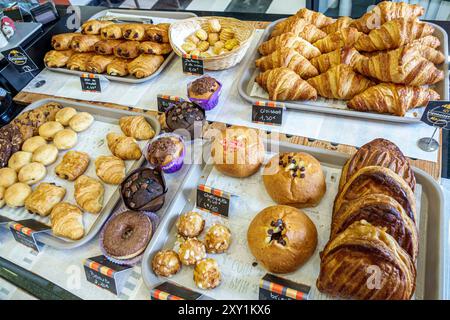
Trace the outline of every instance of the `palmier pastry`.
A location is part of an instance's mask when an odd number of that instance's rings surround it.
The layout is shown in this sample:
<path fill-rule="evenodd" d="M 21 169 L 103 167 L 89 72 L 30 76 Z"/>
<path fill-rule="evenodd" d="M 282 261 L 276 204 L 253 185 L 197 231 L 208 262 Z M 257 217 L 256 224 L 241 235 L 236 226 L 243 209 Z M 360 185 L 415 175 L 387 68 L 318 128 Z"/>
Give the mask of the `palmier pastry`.
<path fill-rule="evenodd" d="M 103 204 L 104 192 L 104 188 L 102 183 L 96 179 L 83 175 L 76 179 L 74 186 L 74 196 L 77 203 L 82 209 L 88 212 L 97 214 L 102 210 Z"/>
<path fill-rule="evenodd" d="M 178 254 L 182 264 L 189 266 L 190 265 L 194 265 L 198 262 L 206 258 L 206 250 L 205 245 L 201 241 L 196 238 L 187 238 L 180 246 Z"/>
<path fill-rule="evenodd" d="M 125 39 L 135 41 L 141 41 L 145 40 L 146 36 L 146 29 L 145 25 L 141 24 L 126 24 L 122 26 L 122 34 Z"/>
<path fill-rule="evenodd" d="M 140 47 L 139 49 L 141 53 L 159 55 L 164 55 L 168 54 L 172 52 L 172 48 L 170 44 L 168 43 L 160 43 L 149 41 L 143 41 L 145 42 L 141 42 Z"/>
<path fill-rule="evenodd" d="M 114 185 L 120 184 L 124 180 L 125 176 L 125 164 L 123 160 L 117 157 L 113 156 L 99 156 L 95 161 L 96 173 L 99 178 L 104 182 L 108 184 L 116 184 Z"/>
<path fill-rule="evenodd" d="M 220 284 L 221 279 L 221 275 L 217 261 L 211 258 L 206 258 L 195 265 L 193 278 L 196 285 L 201 289 L 212 289 L 216 287 Z"/>
<path fill-rule="evenodd" d="M 170 26 L 170 24 L 166 23 L 161 23 L 156 25 L 147 27 L 146 32 L 147 38 L 149 41 L 161 43 L 168 43 L 169 41 L 168 31 Z"/>
<path fill-rule="evenodd" d="M 74 36 L 78 36 L 81 34 L 77 33 L 64 33 L 62 34 L 54 35 L 51 40 L 51 44 L 54 49 L 59 51 L 66 50 L 70 49 L 70 47 L 72 40 Z"/>
<path fill-rule="evenodd" d="M 152 260 L 152 268 L 155 273 L 160 276 L 166 277 L 170 277 L 177 273 L 181 268 L 181 262 L 176 252 L 172 250 L 161 250 L 156 253 Z"/>
<path fill-rule="evenodd" d="M 102 28 L 100 31 L 101 38 L 105 40 L 109 40 L 109 39 L 113 40 L 116 39 L 120 39 L 123 37 L 122 33 L 122 29 L 121 25 L 117 24 L 113 24 Z"/>
<path fill-rule="evenodd" d="M 17 182 L 17 174 L 15 170 L 11 168 L 6 167 L 0 169 L 0 186 L 3 187 L 7 188 Z"/>
<path fill-rule="evenodd" d="M 72 117 L 76 115 L 77 113 L 76 109 L 75 109 L 71 107 L 65 107 L 57 112 L 55 118 L 56 121 L 60 123 L 64 126 L 68 126 L 70 121 Z"/>
<path fill-rule="evenodd" d="M 15 153 L 9 158 L 8 165 L 8 167 L 15 170 L 17 172 L 25 165 L 30 163 L 32 158 L 32 153 L 29 152 L 19 151 Z"/>
<path fill-rule="evenodd" d="M 136 41 L 126 41 L 116 46 L 113 51 L 115 56 L 120 58 L 129 59 L 133 59 L 139 56 L 139 51 L 140 43 Z"/>
<path fill-rule="evenodd" d="M 58 150 L 56 146 L 52 144 L 47 144 L 39 147 L 33 152 L 32 157 L 32 161 L 34 162 L 38 162 L 44 165 L 45 166 L 47 166 L 55 162 L 58 156 Z"/>
<path fill-rule="evenodd" d="M 176 223 L 176 225 L 178 232 L 181 236 L 191 238 L 199 236 L 203 230 L 205 225 L 205 221 L 202 216 L 198 212 L 191 211 L 184 214 L 180 215 Z"/>
<path fill-rule="evenodd" d="M 94 48 L 95 43 L 101 40 L 99 36 L 95 35 L 77 35 L 79 36 L 74 36 L 71 43 L 71 49 L 75 51 L 76 52 L 84 53 L 86 52 L 90 52 L 94 51 L 95 47 Z"/>
<path fill-rule="evenodd" d="M 39 147 L 47 144 L 46 140 L 40 136 L 34 136 L 24 141 L 23 145 L 22 146 L 22 151 L 24 151 L 33 153 Z"/>
<path fill-rule="evenodd" d="M 138 140 L 147 140 L 153 138 L 155 134 L 155 132 L 152 127 L 147 121 L 144 116 L 126 116 L 120 118 L 119 123 L 121 129 L 126 136 L 132 137 Z"/>
<path fill-rule="evenodd" d="M 86 69 L 88 72 L 101 74 L 105 72 L 106 70 L 107 65 L 113 61 L 115 56 L 111 55 L 94 55 L 89 61 L 86 66 Z"/>
<path fill-rule="evenodd" d="M 77 143 L 78 139 L 77 134 L 76 132 L 70 129 L 64 129 L 60 131 L 54 136 L 53 142 L 57 149 L 60 150 L 65 150 L 73 148 Z"/>
<path fill-rule="evenodd" d="M 29 212 L 38 214 L 41 216 L 48 216 L 55 205 L 56 205 L 62 201 L 66 193 L 65 188 L 56 185 L 52 183 L 41 183 L 30 195 L 25 201 L 25 207 Z"/>
<path fill-rule="evenodd" d="M 8 187 L 10 188 L 7 188 L 4 194 L 4 200 L 7 206 L 11 208 L 21 207 L 25 205 L 25 201 L 31 193 L 32 191 L 31 187 L 27 184 L 19 182 L 18 182 Z"/>
<path fill-rule="evenodd" d="M 134 138 L 114 133 L 107 133 L 107 143 L 110 150 L 112 154 L 124 160 L 137 160 L 143 155 L 139 147 Z"/>
<path fill-rule="evenodd" d="M 118 45 L 124 42 L 124 40 L 102 40 L 97 42 L 94 46 L 96 53 L 103 55 L 112 55 L 114 52 L 114 48 Z"/>
<path fill-rule="evenodd" d="M 68 238 L 72 240 L 79 240 L 84 236 L 83 215 L 82 211 L 76 206 L 66 202 L 62 202 L 57 204 L 52 210 L 50 215 L 52 230 L 54 235 L 63 237 Z"/>
<path fill-rule="evenodd" d="M 70 128 L 76 132 L 81 132 L 86 130 L 91 126 L 94 121 L 94 118 L 90 113 L 86 112 L 80 112 L 73 116 L 69 122 L 69 124 Z"/>
<path fill-rule="evenodd" d="M 71 56 L 67 62 L 66 67 L 71 70 L 82 71 L 86 71 L 87 64 L 88 62 L 94 55 L 93 53 L 76 53 Z"/>
<path fill-rule="evenodd" d="M 149 76 L 156 72 L 164 61 L 164 57 L 160 55 L 142 54 L 141 55 L 129 63 L 128 66 L 129 73 L 133 75 L 137 78 L 144 78 Z"/>
<path fill-rule="evenodd" d="M 86 170 L 89 164 L 89 156 L 86 152 L 74 151 L 71 150 L 66 153 L 63 158 L 61 162 L 55 169 L 55 173 L 61 178 L 66 180 L 73 181 L 83 174 Z"/>
<path fill-rule="evenodd" d="M 45 166 L 42 164 L 38 162 L 31 162 L 20 169 L 18 173 L 18 179 L 19 181 L 27 184 L 30 185 L 34 184 L 42 180 L 45 176 L 47 172 Z"/>
<path fill-rule="evenodd" d="M 60 51 L 52 50 L 46 53 L 44 57 L 44 62 L 47 67 L 54 68 L 58 68 L 65 67 L 68 61 L 73 54 L 73 50 L 69 49 L 71 50 L 66 50 Z"/>
<path fill-rule="evenodd" d="M 52 140 L 56 133 L 64 129 L 63 125 L 56 121 L 50 121 L 45 123 L 39 127 L 39 135 L 45 139 L 48 140 Z"/>
<path fill-rule="evenodd" d="M 100 30 L 104 27 L 114 24 L 114 22 L 105 20 L 90 20 L 86 22 L 81 26 L 81 31 L 83 34 L 94 35 L 98 35 L 100 34 Z"/>
<path fill-rule="evenodd" d="M 106 70 L 107 74 L 113 76 L 126 76 L 129 74 L 128 69 L 128 64 L 131 60 L 132 59 L 128 59 L 118 58 L 117 57 L 107 66 Z"/>

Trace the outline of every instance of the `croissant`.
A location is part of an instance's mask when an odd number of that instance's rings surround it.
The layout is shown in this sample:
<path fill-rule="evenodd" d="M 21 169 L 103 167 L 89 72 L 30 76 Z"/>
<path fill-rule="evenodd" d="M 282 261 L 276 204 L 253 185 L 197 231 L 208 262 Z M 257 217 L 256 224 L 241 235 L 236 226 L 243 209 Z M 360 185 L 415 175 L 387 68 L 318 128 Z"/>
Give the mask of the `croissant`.
<path fill-rule="evenodd" d="M 155 25 L 151 25 L 146 28 L 146 35 L 148 40 L 153 42 L 164 43 L 169 43 L 169 39 L 168 32 L 170 25 L 169 23 L 162 23 Z"/>
<path fill-rule="evenodd" d="M 116 185 L 121 183 L 125 177 L 125 164 L 123 160 L 117 157 L 113 156 L 99 156 L 95 161 L 96 173 L 99 178 L 104 182 L 108 184 L 112 184 Z"/>
<path fill-rule="evenodd" d="M 362 34 L 363 33 L 359 32 L 354 28 L 349 27 L 330 34 L 323 38 L 313 43 L 313 45 L 319 49 L 321 53 L 326 53 L 337 49 L 342 47 L 347 48 L 353 47 L 355 43 Z"/>
<path fill-rule="evenodd" d="M 355 57 L 358 57 L 357 53 L 358 53 L 355 49 L 351 48 L 348 49 L 340 48 L 335 50 L 328 53 L 323 54 L 310 60 L 311 64 L 320 72 L 318 73 L 323 73 L 330 69 L 331 67 L 343 64 L 349 65 L 353 65 Z"/>
<path fill-rule="evenodd" d="M 74 187 L 74 196 L 77 203 L 82 209 L 88 212 L 96 214 L 102 210 L 103 204 L 104 192 L 104 188 L 101 182 L 85 175 L 81 175 L 75 182 Z"/>
<path fill-rule="evenodd" d="M 305 19 L 300 18 L 294 15 L 276 24 L 271 34 L 270 33 L 270 38 L 278 36 L 284 33 L 291 32 L 295 34 L 296 35 L 298 35 L 306 25 L 310 25 L 310 23 Z"/>
<path fill-rule="evenodd" d="M 114 53 L 114 48 L 120 44 L 124 42 L 124 40 L 102 40 L 95 43 L 94 48 L 96 53 L 104 55 L 110 55 Z"/>
<path fill-rule="evenodd" d="M 113 24 L 102 28 L 100 31 L 101 38 L 105 40 L 123 39 L 122 29 L 121 25 L 117 24 Z"/>
<path fill-rule="evenodd" d="M 70 49 L 72 40 L 74 36 L 78 36 L 81 34 L 77 33 L 62 33 L 64 34 L 60 34 L 52 36 L 51 43 L 52 47 L 56 50 L 66 50 Z"/>
<path fill-rule="evenodd" d="M 281 28 L 275 28 L 270 37 L 274 37 L 287 32 L 291 32 L 300 37 L 311 43 L 323 38 L 326 36 L 326 33 L 321 30 L 314 25 L 309 23 L 307 20 L 293 16 L 287 19 L 286 23 L 283 24 Z"/>
<path fill-rule="evenodd" d="M 151 125 L 147 121 L 144 116 L 126 116 L 119 119 L 119 124 L 121 129 L 126 136 L 134 138 L 138 140 L 147 140 L 153 138 L 155 134 L 155 132 Z"/>
<path fill-rule="evenodd" d="M 425 12 L 424 8 L 419 5 L 412 4 L 408 4 L 403 2 L 399 2 L 383 1 L 376 6 L 369 12 L 368 12 L 358 19 L 354 20 L 351 26 L 356 28 L 360 31 L 369 34 L 370 30 L 378 28 L 386 22 L 394 19 L 401 18 L 406 18 L 413 19 L 423 15 Z"/>
<path fill-rule="evenodd" d="M 353 20 L 352 18 L 346 16 L 338 18 L 334 23 L 333 21 L 333 23 L 321 28 L 321 30 L 325 32 L 326 34 L 330 34 L 341 30 L 345 28 L 349 27 Z"/>
<path fill-rule="evenodd" d="M 115 57 L 112 55 L 94 55 L 89 61 L 86 65 L 86 71 L 93 73 L 103 73 L 106 71 L 106 67 L 113 61 Z"/>
<path fill-rule="evenodd" d="M 438 93 L 432 89 L 424 87 L 418 87 L 399 85 L 388 83 L 382 83 L 368 89 L 352 98 L 346 105 L 351 109 L 362 111 L 370 111 L 380 113 L 387 113 L 399 116 L 404 116 L 408 110 L 421 106 L 426 106 L 429 101 L 441 99 Z"/>
<path fill-rule="evenodd" d="M 411 44 L 419 44 L 427 46 L 435 49 L 439 47 L 441 45 L 440 41 L 437 37 L 430 35 L 417 39 L 411 42 Z"/>
<path fill-rule="evenodd" d="M 64 50 L 60 51 L 52 50 L 48 52 L 47 52 L 44 57 L 44 61 L 46 66 L 51 68 L 57 67 L 55 68 L 61 67 L 65 67 L 69 59 L 73 54 L 73 50 Z"/>
<path fill-rule="evenodd" d="M 377 138 L 359 148 L 357 152 L 347 161 L 342 170 L 339 186 L 339 190 L 341 190 L 347 181 L 359 170 L 364 167 L 371 166 L 381 166 L 390 169 L 400 176 L 407 182 L 413 192 L 415 190 L 416 180 L 409 162 L 398 147 L 387 139 Z"/>
<path fill-rule="evenodd" d="M 142 54 L 141 55 L 129 63 L 128 66 L 129 73 L 133 75 L 137 78 L 144 78 L 149 76 L 156 72 L 164 61 L 164 57 L 160 55 Z"/>
<path fill-rule="evenodd" d="M 110 25 L 114 24 L 114 22 L 105 20 L 90 20 L 86 22 L 81 26 L 81 31 L 83 34 L 94 35 L 99 35 L 102 28 L 107 26 Z"/>
<path fill-rule="evenodd" d="M 259 46 L 258 50 L 261 55 L 266 55 L 270 54 L 278 49 L 283 47 L 295 49 L 297 51 L 306 58 L 309 59 L 308 60 L 320 55 L 320 51 L 315 47 L 305 40 L 297 36 L 294 33 L 288 32 L 279 36 L 271 38 L 270 40 L 264 42 Z"/>
<path fill-rule="evenodd" d="M 308 79 L 307 82 L 316 89 L 319 95 L 326 98 L 346 100 L 350 99 L 354 96 L 364 91 L 369 87 L 374 85 L 374 83 L 363 76 L 354 72 L 351 66 L 343 64 L 332 67 L 326 72 L 315 77 Z"/>
<path fill-rule="evenodd" d="M 135 139 L 131 137 L 129 137 L 114 133 L 107 133 L 107 140 L 108 146 L 112 153 L 114 155 L 124 160 L 138 160 L 142 155 L 141 151 Z"/>
<path fill-rule="evenodd" d="M 128 40 L 138 41 L 142 41 L 145 40 L 146 36 L 146 29 L 145 25 L 141 24 L 127 24 L 122 26 L 122 33 L 124 38 Z"/>
<path fill-rule="evenodd" d="M 408 46 L 414 46 L 418 51 L 421 56 L 434 64 L 438 65 L 443 63 L 446 59 L 446 56 L 440 51 L 428 46 L 420 44 L 412 44 Z"/>
<path fill-rule="evenodd" d="M 158 55 L 164 55 L 169 54 L 172 50 L 172 46 L 168 43 L 160 43 L 149 41 L 143 41 L 145 42 L 141 42 L 139 50 L 142 53 Z"/>
<path fill-rule="evenodd" d="M 392 20 L 385 23 L 379 28 L 373 30 L 367 35 L 364 34 L 359 37 L 355 44 L 355 49 L 359 51 L 375 51 L 398 48 L 415 40 L 433 34 L 434 30 L 434 27 L 427 23 L 420 22 L 416 20 L 405 19 L 401 18 Z"/>
<path fill-rule="evenodd" d="M 113 50 L 116 57 L 127 59 L 133 59 L 139 56 L 139 51 L 140 43 L 137 41 L 126 41 L 116 46 Z"/>
<path fill-rule="evenodd" d="M 336 20 L 332 18 L 328 17 L 322 13 L 307 9 L 308 8 L 302 8 L 294 15 L 300 18 L 302 18 L 306 20 L 310 23 L 314 25 L 319 28 L 322 28 L 327 26 L 335 22 Z"/>
<path fill-rule="evenodd" d="M 71 47 L 74 51 L 82 53 L 86 52 L 90 52 L 94 51 L 94 44 L 102 39 L 99 36 L 95 35 L 79 35 L 72 38 Z"/>
<path fill-rule="evenodd" d="M 259 74 L 255 80 L 260 86 L 268 92 L 270 100 L 276 100 L 280 101 L 291 100 L 315 100 L 317 97 L 317 91 L 293 71 L 287 68 L 275 68 Z"/>
<path fill-rule="evenodd" d="M 358 299 L 389 300 L 410 299 L 415 291 L 416 270 L 414 264 L 406 251 L 401 248 L 394 238 L 382 229 L 363 220 L 354 223 L 327 243 L 321 255 L 320 273 L 316 283 L 318 290 L 335 297 Z"/>
<path fill-rule="evenodd" d="M 256 65 L 262 72 L 266 71 L 270 69 L 281 67 L 286 67 L 296 72 L 302 79 L 306 79 L 315 76 L 319 74 L 316 68 L 304 57 L 295 50 L 288 48 L 281 48 L 268 55 L 260 58 L 255 61 Z"/>
<path fill-rule="evenodd" d="M 63 237 L 68 238 L 72 240 L 77 240 L 81 239 L 84 235 L 84 229 L 82 215 L 82 211 L 77 207 L 67 202 L 63 202 L 58 204 L 53 208 L 50 216 L 51 220 L 51 224 L 52 230 L 54 235 Z"/>

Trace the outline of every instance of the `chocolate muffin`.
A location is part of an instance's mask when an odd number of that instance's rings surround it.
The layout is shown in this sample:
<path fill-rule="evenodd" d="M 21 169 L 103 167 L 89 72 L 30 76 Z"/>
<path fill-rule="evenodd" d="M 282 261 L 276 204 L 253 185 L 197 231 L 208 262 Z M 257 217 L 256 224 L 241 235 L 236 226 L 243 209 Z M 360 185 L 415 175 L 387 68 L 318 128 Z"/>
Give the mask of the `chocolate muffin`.
<path fill-rule="evenodd" d="M 172 173 L 178 171 L 182 167 L 185 154 L 185 149 L 183 141 L 180 135 L 173 134 L 164 134 L 166 135 L 161 135 L 148 146 L 146 155 L 147 159 L 151 166 L 162 169 L 166 173 Z"/>
<path fill-rule="evenodd" d="M 121 186 L 121 192 L 123 201 L 127 208 L 134 210 L 157 211 L 163 206 L 165 198 L 165 194 L 167 191 L 163 174 L 159 169 L 141 168 L 132 172 L 124 181 Z"/>
<path fill-rule="evenodd" d="M 11 142 L 11 152 L 14 153 L 20 150 L 23 142 L 24 141 L 22 135 L 19 128 L 16 124 L 11 123 L 4 126 L 0 129 L 0 138 L 2 138 Z"/>
<path fill-rule="evenodd" d="M 213 94 L 219 87 L 219 85 L 215 79 L 211 77 L 207 76 L 204 76 L 197 79 L 191 83 L 188 90 L 188 94 L 190 98 L 203 99 L 209 99 Z"/>
<path fill-rule="evenodd" d="M 188 131 L 192 140 L 194 137 L 194 126 L 195 122 L 202 122 L 202 126 L 205 119 L 205 114 L 204 110 L 195 104 L 185 101 L 181 102 L 177 102 L 165 112 L 166 124 L 170 131 L 174 131 L 178 129 L 184 129 Z"/>
<path fill-rule="evenodd" d="M 0 168 L 6 167 L 11 156 L 12 152 L 12 146 L 10 141 L 3 138 L 0 138 Z"/>

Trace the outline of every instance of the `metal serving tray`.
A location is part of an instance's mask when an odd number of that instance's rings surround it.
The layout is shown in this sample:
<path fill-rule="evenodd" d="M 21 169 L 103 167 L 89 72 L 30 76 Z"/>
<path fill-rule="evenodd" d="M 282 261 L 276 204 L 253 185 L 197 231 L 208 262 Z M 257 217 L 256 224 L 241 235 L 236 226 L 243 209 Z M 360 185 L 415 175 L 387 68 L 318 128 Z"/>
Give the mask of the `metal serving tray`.
<path fill-rule="evenodd" d="M 188 12 L 172 12 L 150 11 L 137 10 L 115 9 L 107 9 L 99 12 L 91 17 L 89 20 L 98 19 L 105 16 L 113 16 L 117 15 L 124 16 L 129 15 L 130 17 L 135 16 L 139 16 L 147 18 L 181 19 L 196 17 L 195 14 Z M 109 80 L 119 82 L 134 84 L 142 83 L 151 80 L 159 75 L 176 55 L 173 50 L 165 59 L 157 71 L 148 77 L 139 79 L 130 75 L 123 77 L 115 76 L 111 76 L 107 74 L 100 74 Z M 88 72 L 86 72 L 71 70 L 64 68 L 51 68 L 47 67 L 47 69 L 57 72 L 80 76 Z"/>
<path fill-rule="evenodd" d="M 88 242 L 95 237 L 100 230 L 102 226 L 114 209 L 120 198 L 120 191 L 118 185 L 109 199 L 104 198 L 104 206 L 101 212 L 97 216 L 95 220 L 83 238 L 79 240 L 75 241 L 55 236 L 51 232 L 45 233 L 40 233 L 36 235 L 37 240 L 47 245 L 60 249 L 69 249 L 78 247 Z M 124 110 L 115 109 L 102 107 L 90 104 L 76 102 L 60 99 L 43 99 L 35 102 L 27 107 L 23 112 L 35 109 L 45 104 L 52 102 L 58 103 L 65 107 L 72 107 L 81 112 L 87 111 L 94 116 L 95 121 L 117 125 L 120 118 L 126 116 L 137 115 L 136 113 Z M 160 132 L 160 124 L 156 118 L 142 113 L 138 114 L 144 116 L 151 125 L 155 131 L 155 138 Z M 42 182 L 48 181 L 49 175 L 52 174 L 52 180 L 54 171 L 53 167 L 59 163 L 62 157 L 60 151 L 56 162 L 47 168 L 47 175 Z M 141 166 L 145 160 L 144 155 L 138 160 L 131 162 L 131 167 L 127 169 L 127 173 Z M 21 207 L 14 210 L 21 210 L 20 214 L 21 218 L 30 219 L 34 219 L 38 216 L 27 213 L 25 208 Z M 66 194 L 64 201 L 75 202 L 71 194 Z M 13 214 L 7 214 L 5 215 L 14 220 L 18 220 Z M 94 166 L 92 157 L 88 168 Z M 91 131 L 95 135 L 93 126 L 87 132 Z M 73 150 L 81 150 L 76 146 Z M 81 143 L 80 138 L 78 144 Z"/>
<path fill-rule="evenodd" d="M 331 107 L 329 103 L 330 99 L 325 99 L 322 101 L 283 101 L 286 108 L 304 111 L 337 115 L 383 121 L 403 123 L 416 123 L 420 122 L 421 113 L 417 108 L 417 117 L 407 116 L 403 117 L 385 114 L 381 114 L 370 112 L 363 112 L 346 109 L 340 109 Z M 239 79 L 238 90 L 242 98 L 252 103 L 259 101 L 268 101 L 251 95 L 251 91 L 254 84 L 256 75 L 259 73 L 255 65 L 255 60 L 261 56 L 258 51 L 258 47 L 262 42 L 266 41 L 277 23 L 285 19 L 281 19 L 271 23 L 265 30 L 258 44 L 254 47 L 249 60 L 249 66 L 244 71 Z M 449 100 L 449 64 L 447 58 L 444 63 L 437 67 L 444 72 L 444 79 L 433 87 L 440 95 L 442 100 Z M 445 56 L 448 57 L 448 36 L 446 31 L 441 27 L 435 24 L 427 22 L 435 28 L 434 35 L 440 40 L 441 44 L 440 48 Z"/>
<path fill-rule="evenodd" d="M 445 235 L 444 214 L 444 198 L 440 187 L 432 177 L 418 168 L 413 168 L 417 183 L 421 188 L 419 221 L 420 251 L 417 266 L 417 274 L 415 299 L 442 299 L 444 290 L 442 282 L 444 269 L 443 264 Z M 174 237 L 173 233 L 177 233 L 174 229 L 175 223 L 180 213 L 195 209 L 196 195 L 196 189 L 198 184 L 206 182 L 213 168 L 211 164 L 202 163 L 201 165 L 194 165 L 187 176 L 176 197 L 172 202 L 144 254 L 142 262 L 142 273 L 144 281 L 150 289 L 167 280 L 166 278 L 158 277 L 153 273 L 151 266 L 151 259 L 156 252 L 164 248 L 171 248 L 171 241 Z M 282 142 L 274 152 L 307 152 L 319 160 L 323 166 L 340 171 L 350 155 Z M 233 241 L 238 241 L 239 250 L 234 247 L 233 251 L 248 250 L 246 241 L 236 237 L 231 227 Z M 209 294 L 221 287 L 208 291 L 201 291 L 193 285 L 193 290 Z M 318 246 L 314 255 L 311 259 L 318 259 L 319 252 L 322 248 Z M 229 261 L 231 253 L 227 253 L 221 261 Z M 241 265 L 240 269 L 245 270 L 252 267 L 250 262 L 248 266 Z M 317 299 L 330 299 L 326 296 L 319 293 Z M 210 145 L 206 145 L 203 152 L 209 154 Z M 259 299 L 256 291 L 251 295 L 251 299 Z M 319 233 L 319 237 L 328 239 L 329 234 L 324 235 Z M 245 274 L 239 275 L 244 281 L 248 279 Z M 265 188 L 261 185 L 251 184 L 256 188 Z M 230 294 L 227 299 L 237 299 Z M 271 152 L 270 143 L 266 149 Z M 237 186 L 242 179 L 236 179 Z M 315 281 L 311 289 L 315 289 Z M 332 210 L 332 204 L 327 210 Z M 248 201 L 244 198 L 241 203 Z M 214 255 L 218 258 L 223 255 Z M 326 189 L 330 187 L 329 182 Z"/>

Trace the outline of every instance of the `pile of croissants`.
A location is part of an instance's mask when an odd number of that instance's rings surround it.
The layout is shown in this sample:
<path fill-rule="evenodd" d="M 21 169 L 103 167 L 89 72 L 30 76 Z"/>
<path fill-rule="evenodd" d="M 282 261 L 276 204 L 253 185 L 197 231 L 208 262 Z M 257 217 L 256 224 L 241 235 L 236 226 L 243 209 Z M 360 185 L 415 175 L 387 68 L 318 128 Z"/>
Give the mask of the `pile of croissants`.
<path fill-rule="evenodd" d="M 256 76 L 256 82 L 267 91 L 271 100 L 315 100 L 318 95 L 325 98 L 347 100 L 348 108 L 360 111 L 367 111 L 404 116 L 409 109 L 425 105 L 431 100 L 440 100 L 439 93 L 428 87 L 444 79 L 444 73 L 435 66 L 444 63 L 445 55 L 436 49 L 441 45 L 439 39 L 433 36 L 434 27 L 427 23 L 419 21 L 418 17 L 424 14 L 424 10 L 421 6 L 398 2 L 383 1 L 359 19 L 353 20 L 348 17 L 342 17 L 336 20 L 314 11 L 303 9 L 275 26 L 268 40 L 262 43 L 258 49 L 262 57 L 256 60 L 256 66 L 262 72 Z"/>
<path fill-rule="evenodd" d="M 44 61 L 47 67 L 60 68 L 65 67 L 72 70 L 102 74 L 106 73 L 112 76 L 122 76 L 132 75 L 137 78 L 145 78 L 156 72 L 163 63 L 165 58 L 172 50 L 168 36 L 169 23 L 155 24 L 118 24 L 111 21 L 95 20 L 89 20 L 81 26 L 81 33 L 68 33 L 52 36 L 52 46 L 54 50 L 49 51 L 44 57 Z"/>
<path fill-rule="evenodd" d="M 418 254 L 418 239 L 416 207 L 414 192 L 416 181 L 412 170 L 408 161 L 396 145 L 386 139 L 376 139 L 361 147 L 355 155 L 345 163 L 340 180 L 339 191 L 335 199 L 332 217 L 330 239 L 321 253 L 321 264 L 317 287 L 320 291 L 334 297 L 357 299 L 410 299 L 415 292 L 416 272 L 415 264 Z"/>

